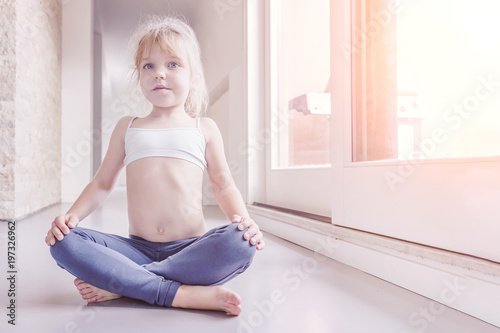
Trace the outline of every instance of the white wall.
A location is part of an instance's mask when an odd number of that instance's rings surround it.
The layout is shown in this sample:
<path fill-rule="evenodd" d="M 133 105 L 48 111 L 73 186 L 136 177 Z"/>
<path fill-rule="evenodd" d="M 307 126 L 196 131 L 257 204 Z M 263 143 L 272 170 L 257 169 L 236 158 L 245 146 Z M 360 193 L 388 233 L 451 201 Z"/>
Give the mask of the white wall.
<path fill-rule="evenodd" d="M 222 2 L 200 1 L 198 9 L 191 19 L 191 23 L 197 35 L 201 49 L 207 86 L 212 99 L 222 97 L 218 100 L 210 100 L 214 104 L 209 107 L 207 116 L 212 118 L 217 124 L 221 132 L 225 145 L 225 152 L 234 180 L 244 199 L 246 199 L 246 162 L 247 155 L 242 153 L 241 146 L 245 144 L 246 136 L 246 127 L 244 110 L 243 71 L 243 1 L 222 1 L 225 5 L 220 7 L 215 4 Z M 205 204 L 216 204 L 210 196 L 211 190 L 207 187 L 209 182 L 205 181 L 203 192 Z M 222 96 L 217 95 L 217 91 L 227 89 Z"/>
<path fill-rule="evenodd" d="M 198 37 L 201 49 L 207 85 L 209 92 L 213 90 L 231 71 L 243 63 L 243 1 L 225 0 L 211 1 L 197 0 L 196 7 L 190 14 L 189 20 Z M 221 3 L 225 3 L 223 8 L 216 5 Z"/>
<path fill-rule="evenodd" d="M 245 113 L 244 96 L 244 79 L 243 66 L 241 65 L 233 69 L 229 75 L 229 108 L 226 114 L 229 126 L 227 131 L 226 142 L 226 146 L 227 158 L 230 170 L 236 185 L 240 191 L 244 200 L 248 203 L 248 188 L 248 162 L 249 157 L 242 148 L 246 146 L 247 138 L 247 128 L 248 124 L 247 117 Z"/>
<path fill-rule="evenodd" d="M 62 202 L 73 202 L 92 178 L 92 105 L 93 101 L 92 94 L 93 77 L 92 72 L 92 49 L 93 27 L 92 9 L 93 1 L 85 0 L 73 0 L 65 3 L 63 7 L 62 22 L 62 198 Z"/>

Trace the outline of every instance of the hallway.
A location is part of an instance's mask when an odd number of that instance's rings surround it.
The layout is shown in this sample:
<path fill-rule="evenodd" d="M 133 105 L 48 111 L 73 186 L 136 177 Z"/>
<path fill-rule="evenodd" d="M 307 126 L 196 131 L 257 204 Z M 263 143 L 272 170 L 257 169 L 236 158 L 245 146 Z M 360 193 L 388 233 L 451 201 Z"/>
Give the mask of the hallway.
<path fill-rule="evenodd" d="M 129 299 L 121 299 L 100 304 L 88 305 L 80 298 L 73 285 L 73 277 L 63 270 L 57 267 L 44 243 L 44 238 L 49 224 L 56 215 L 63 213 L 69 208 L 69 204 L 57 204 L 16 223 L 17 248 L 16 327 L 7 324 L 6 310 L 8 285 L 5 277 L 0 284 L 3 313 L 0 328 L 1 332 L 45 332 L 49 333 L 76 332 L 232 332 L 256 332 L 369 333 L 457 332 L 464 333 L 496 333 L 500 329 L 345 265 L 318 255 L 308 250 L 269 234 L 265 234 L 267 246 L 264 251 L 257 254 L 253 264 L 246 272 L 226 285 L 240 294 L 243 300 L 243 312 L 238 318 L 229 318 L 225 314 L 214 312 L 160 308 Z M 118 187 L 101 208 L 83 221 L 82 225 L 104 231 L 127 235 L 125 190 Z M 205 206 L 206 219 L 208 228 L 227 222 L 216 206 Z M 0 223 L 2 268 L 6 273 L 7 223 Z"/>

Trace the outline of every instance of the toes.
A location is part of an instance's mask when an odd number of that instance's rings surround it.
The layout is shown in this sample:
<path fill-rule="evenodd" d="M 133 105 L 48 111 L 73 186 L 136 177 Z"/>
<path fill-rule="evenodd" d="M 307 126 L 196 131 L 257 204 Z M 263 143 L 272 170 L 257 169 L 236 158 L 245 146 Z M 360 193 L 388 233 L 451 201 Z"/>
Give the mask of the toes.
<path fill-rule="evenodd" d="M 81 284 L 77 286 L 76 285 L 77 290 L 81 293 L 85 290 L 90 289 L 90 286 L 86 284 Z"/>
<path fill-rule="evenodd" d="M 241 312 L 242 311 L 241 306 L 242 305 L 238 305 L 227 302 L 225 310 L 226 314 L 234 316 L 238 316 Z"/>
<path fill-rule="evenodd" d="M 92 289 L 88 288 L 84 288 L 84 289 L 79 290 L 79 292 L 82 296 L 84 295 L 88 295 L 92 293 L 93 292 Z"/>
<path fill-rule="evenodd" d="M 87 293 L 81 293 L 81 295 L 83 299 L 88 300 L 93 298 L 97 296 L 96 294 L 89 292 Z"/>
<path fill-rule="evenodd" d="M 240 305 L 241 303 L 241 298 L 237 293 L 233 292 L 229 292 L 226 296 L 225 298 L 226 302 L 236 305 Z"/>
<path fill-rule="evenodd" d="M 110 293 L 102 290 L 91 285 L 78 278 L 74 279 L 74 283 L 80 294 L 83 300 L 87 301 L 89 303 L 101 302 L 104 301 L 118 298 L 121 296 L 114 294 Z"/>
<path fill-rule="evenodd" d="M 81 284 L 77 286 L 77 289 L 80 291 L 87 289 L 94 289 L 92 288 L 94 287 L 89 284 L 85 283 L 81 283 Z"/>
<path fill-rule="evenodd" d="M 226 290 L 226 294 L 224 295 L 224 299 L 225 303 L 224 306 L 224 310 L 228 315 L 237 316 L 241 313 L 242 310 L 241 305 L 241 299 L 240 295 L 232 291 L 228 290 Z"/>
<path fill-rule="evenodd" d="M 97 296 L 92 297 L 85 300 L 89 303 L 99 302 L 97 301 L 99 301 L 99 297 Z"/>
<path fill-rule="evenodd" d="M 80 279 L 76 278 L 74 281 L 74 283 L 78 290 L 82 290 L 82 289 L 90 287 L 90 285 L 84 281 Z"/>

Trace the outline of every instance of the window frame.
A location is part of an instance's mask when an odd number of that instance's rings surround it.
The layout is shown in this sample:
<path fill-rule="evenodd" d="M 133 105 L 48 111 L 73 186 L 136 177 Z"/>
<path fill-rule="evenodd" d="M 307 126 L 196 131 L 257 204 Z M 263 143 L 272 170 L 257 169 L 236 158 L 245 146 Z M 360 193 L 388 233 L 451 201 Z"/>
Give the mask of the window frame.
<path fill-rule="evenodd" d="M 500 156 L 415 160 L 391 160 L 360 162 L 353 162 L 352 155 L 353 144 L 352 139 L 352 60 L 345 57 L 346 50 L 351 51 L 351 34 L 353 27 L 353 2 L 359 0 L 341 0 L 331 2 L 331 31 L 332 35 L 331 55 L 332 81 L 332 115 L 337 121 L 332 122 L 332 222 L 337 225 L 456 252 L 500 262 L 499 245 L 495 245 L 488 234 L 500 232 L 500 225 L 494 230 L 485 227 L 495 219 L 500 221 L 500 210 L 492 205 L 483 204 L 492 212 L 492 220 L 488 221 L 474 221 L 470 219 L 481 208 L 465 207 L 471 204 L 461 201 L 460 193 L 477 202 L 486 194 L 500 196 L 494 189 L 500 188 L 500 181 L 489 180 L 480 173 L 500 176 Z M 387 184 L 382 177 L 388 173 L 402 178 L 395 193 L 387 190 Z M 392 202 L 407 202 L 407 207 L 394 207 L 389 211 L 379 211 L 390 206 L 378 206 Z M 449 212 L 454 224 L 450 225 L 445 215 L 441 210 Z M 469 181 L 465 175 L 474 175 L 475 182 Z M 430 205 L 418 211 L 418 205 L 426 204 Z M 369 193 L 371 188 L 379 189 L 378 193 Z M 432 228 L 432 233 L 425 232 L 425 228 Z M 438 200 L 441 206 L 433 204 L 433 200 Z M 409 216 L 413 212 L 418 212 L 419 216 Z M 425 218 L 435 218 L 432 222 Z M 428 214 L 422 210 L 430 210 Z M 410 200 L 416 201 L 413 205 Z"/>
<path fill-rule="evenodd" d="M 263 203 L 275 206 L 292 209 L 329 217 L 331 213 L 331 190 L 330 186 L 331 180 L 331 164 L 281 167 L 276 166 L 272 159 L 272 145 L 277 144 L 276 137 L 276 122 L 272 121 L 272 117 L 276 117 L 279 109 L 278 102 L 278 55 L 275 46 L 278 31 L 277 25 L 273 21 L 275 13 L 279 9 L 278 2 L 274 0 L 264 0 L 265 22 L 265 57 L 267 65 L 265 69 L 265 128 L 270 130 L 271 139 L 266 140 L 265 151 L 265 184 L 260 197 L 264 199 Z"/>

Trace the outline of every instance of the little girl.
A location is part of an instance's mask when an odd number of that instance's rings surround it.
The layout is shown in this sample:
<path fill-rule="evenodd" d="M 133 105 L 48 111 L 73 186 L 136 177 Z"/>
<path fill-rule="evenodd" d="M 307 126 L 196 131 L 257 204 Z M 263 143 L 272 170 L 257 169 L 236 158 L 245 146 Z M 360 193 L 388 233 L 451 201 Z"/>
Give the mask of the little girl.
<path fill-rule="evenodd" d="M 75 284 L 83 298 L 89 302 L 98 302 L 126 296 L 162 306 L 223 311 L 231 315 L 239 315 L 241 311 L 241 300 L 238 294 L 220 285 L 240 274 L 250 265 L 256 250 L 264 249 L 261 231 L 248 214 L 243 200 L 233 181 L 225 158 L 221 134 L 212 119 L 197 117 L 207 106 L 207 95 L 197 39 L 191 27 L 178 18 L 152 18 L 140 27 L 135 35 L 135 71 L 143 94 L 153 106 L 152 112 L 144 118 L 124 117 L 119 120 L 112 134 L 108 150 L 98 172 L 66 214 L 55 218 L 45 239 L 57 264 L 75 276 Z M 95 210 L 111 192 L 120 171 L 126 165 L 126 171 L 129 231 L 129 238 L 77 227 L 78 223 Z M 233 223 L 206 232 L 202 208 L 202 177 L 206 168 L 217 202 Z"/>

